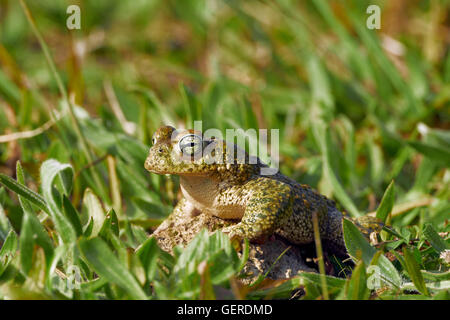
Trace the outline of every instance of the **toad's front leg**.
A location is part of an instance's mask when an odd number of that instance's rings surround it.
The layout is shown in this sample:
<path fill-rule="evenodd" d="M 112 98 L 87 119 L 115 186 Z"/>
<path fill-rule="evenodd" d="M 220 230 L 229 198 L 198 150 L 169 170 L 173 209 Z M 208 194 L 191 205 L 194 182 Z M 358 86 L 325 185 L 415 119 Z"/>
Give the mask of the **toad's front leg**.
<path fill-rule="evenodd" d="M 158 228 L 159 230 L 163 230 L 169 228 L 174 225 L 176 225 L 188 218 L 194 217 L 202 212 L 198 209 L 183 196 L 178 202 L 174 208 L 173 212 L 162 222 Z"/>
<path fill-rule="evenodd" d="M 264 181 L 257 181 L 258 188 L 253 192 L 246 205 L 244 214 L 240 222 L 227 228 L 222 229 L 223 232 L 228 233 L 230 239 L 236 239 L 241 240 L 246 238 L 254 242 L 258 242 L 265 241 L 278 228 L 283 224 L 292 213 L 293 201 L 294 198 L 292 188 L 286 184 L 279 181 L 265 178 L 260 179 Z"/>

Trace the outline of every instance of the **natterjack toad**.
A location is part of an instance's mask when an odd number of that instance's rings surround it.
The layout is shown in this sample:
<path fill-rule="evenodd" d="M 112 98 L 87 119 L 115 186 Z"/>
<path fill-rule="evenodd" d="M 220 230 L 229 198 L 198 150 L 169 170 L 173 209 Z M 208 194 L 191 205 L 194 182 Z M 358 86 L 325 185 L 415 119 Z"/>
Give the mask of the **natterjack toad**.
<path fill-rule="evenodd" d="M 247 238 L 252 241 L 261 241 L 275 233 L 295 244 L 305 244 L 314 241 L 312 218 L 313 211 L 317 213 L 320 228 L 321 238 L 340 248 L 344 248 L 342 229 L 342 213 L 336 208 L 335 203 L 306 185 L 301 184 L 279 173 L 272 175 L 260 175 L 260 169 L 268 167 L 257 158 L 250 157 L 247 153 L 234 145 L 215 138 L 204 139 L 201 133 L 190 130 L 178 130 L 169 126 L 160 127 L 154 134 L 151 147 L 144 166 L 148 171 L 159 174 L 172 174 L 179 175 L 183 199 L 177 204 L 173 214 L 194 214 L 202 212 L 224 219 L 237 219 L 241 221 L 222 230 L 234 238 Z"/>

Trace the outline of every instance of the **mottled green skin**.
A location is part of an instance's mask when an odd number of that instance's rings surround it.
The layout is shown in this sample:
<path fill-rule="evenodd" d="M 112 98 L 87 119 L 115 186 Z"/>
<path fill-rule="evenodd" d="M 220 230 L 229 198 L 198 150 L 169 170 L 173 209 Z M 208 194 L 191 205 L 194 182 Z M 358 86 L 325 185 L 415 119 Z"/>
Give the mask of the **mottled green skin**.
<path fill-rule="evenodd" d="M 177 142 L 187 134 L 195 132 L 191 130 L 177 130 L 166 125 L 155 132 L 152 145 L 144 167 L 151 172 L 161 174 L 176 174 L 180 176 L 180 184 L 184 198 L 174 210 L 174 214 L 189 214 L 193 215 L 203 212 L 225 219 L 240 219 L 240 222 L 222 230 L 234 238 L 247 238 L 254 241 L 260 241 L 275 233 L 296 244 L 305 244 L 313 241 L 312 213 L 316 212 L 319 219 L 321 237 L 342 248 L 344 247 L 342 231 L 342 213 L 336 208 L 335 203 L 306 185 L 302 185 L 280 173 L 270 176 L 260 175 L 260 169 L 267 166 L 257 159 L 255 164 L 249 164 L 249 157 L 246 153 L 244 163 L 236 163 L 235 155 L 231 155 L 227 151 L 227 144 L 220 140 L 208 140 L 204 143 L 215 149 L 215 156 L 221 155 L 225 158 L 222 164 L 208 163 L 208 157 L 203 156 L 196 159 L 183 160 Z M 234 145 L 228 149 L 240 150 Z"/>

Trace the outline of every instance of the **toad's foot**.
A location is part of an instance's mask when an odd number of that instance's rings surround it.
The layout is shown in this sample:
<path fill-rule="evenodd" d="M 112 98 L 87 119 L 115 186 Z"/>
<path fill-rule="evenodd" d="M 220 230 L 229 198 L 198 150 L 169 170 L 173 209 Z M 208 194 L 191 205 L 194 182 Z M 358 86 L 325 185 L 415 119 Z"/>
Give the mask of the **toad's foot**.
<path fill-rule="evenodd" d="M 238 241 L 242 241 L 246 236 L 245 231 L 241 223 L 237 223 L 237 224 L 226 227 L 221 230 L 223 233 L 227 234 L 231 241 L 237 240 Z"/>

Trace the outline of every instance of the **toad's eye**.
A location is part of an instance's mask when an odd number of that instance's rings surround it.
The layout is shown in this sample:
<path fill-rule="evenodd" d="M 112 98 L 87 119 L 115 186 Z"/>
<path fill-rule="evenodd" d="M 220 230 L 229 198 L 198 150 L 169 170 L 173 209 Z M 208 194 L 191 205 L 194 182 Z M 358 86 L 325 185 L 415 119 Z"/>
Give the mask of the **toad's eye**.
<path fill-rule="evenodd" d="M 156 141 L 156 138 L 152 138 L 152 145 L 155 145 Z"/>
<path fill-rule="evenodd" d="M 182 153 L 186 155 L 193 155 L 199 152 L 202 148 L 202 138 L 199 136 L 194 134 L 190 134 L 185 136 L 179 141 L 179 148 Z"/>

